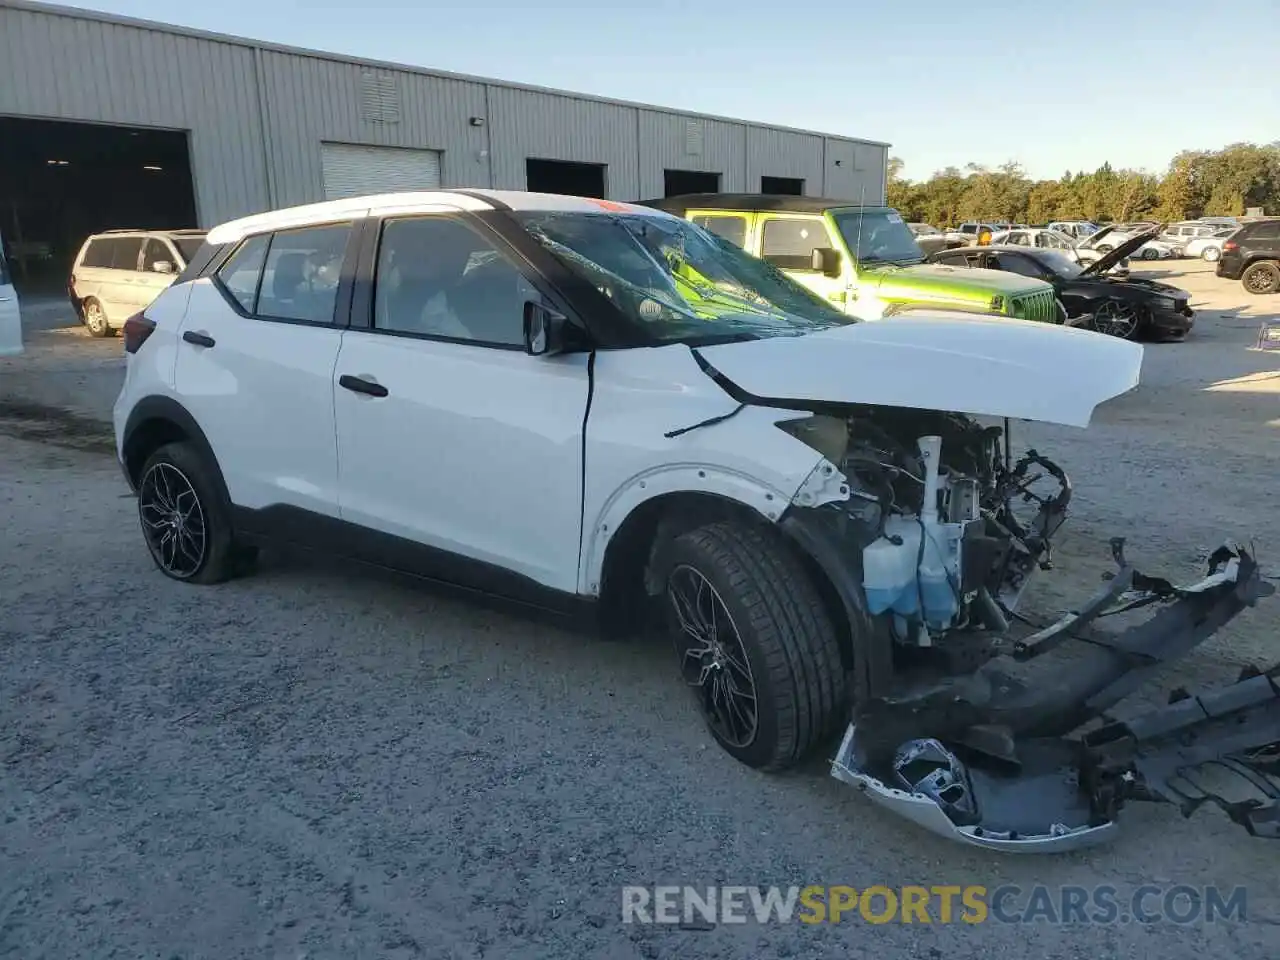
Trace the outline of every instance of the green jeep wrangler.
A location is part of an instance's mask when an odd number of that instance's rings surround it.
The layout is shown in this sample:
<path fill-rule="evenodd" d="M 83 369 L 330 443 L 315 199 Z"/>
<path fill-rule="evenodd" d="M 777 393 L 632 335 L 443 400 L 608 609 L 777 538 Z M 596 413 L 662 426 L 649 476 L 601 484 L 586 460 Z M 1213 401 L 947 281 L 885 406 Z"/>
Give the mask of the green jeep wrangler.
<path fill-rule="evenodd" d="M 812 197 L 741 194 L 695 194 L 648 201 L 644 204 L 682 217 L 768 261 L 810 289 L 839 305 L 845 312 L 862 320 L 878 320 L 894 305 L 911 304 L 963 308 L 1046 322 L 1063 322 L 1064 316 L 1052 286 L 1042 281 L 996 270 L 956 268 L 928 263 L 907 225 L 895 210 Z"/>

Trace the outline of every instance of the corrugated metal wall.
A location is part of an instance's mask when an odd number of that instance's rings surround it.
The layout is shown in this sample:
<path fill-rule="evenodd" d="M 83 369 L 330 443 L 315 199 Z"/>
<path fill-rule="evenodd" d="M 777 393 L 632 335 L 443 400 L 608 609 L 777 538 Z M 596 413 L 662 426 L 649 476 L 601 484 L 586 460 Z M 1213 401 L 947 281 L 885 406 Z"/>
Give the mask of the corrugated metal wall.
<path fill-rule="evenodd" d="M 207 223 L 269 206 L 257 89 L 254 76 L 254 52 L 251 48 L 107 23 L 0 7 L 0 114 L 189 130 L 199 216 Z"/>
<path fill-rule="evenodd" d="M 189 130 L 199 218 L 206 225 L 265 209 L 315 201 L 322 197 L 321 141 L 441 150 L 444 185 L 524 189 L 526 158 L 606 163 L 607 196 L 624 201 L 661 196 L 665 169 L 719 172 L 723 191 L 759 191 L 761 175 L 802 178 L 808 194 L 883 202 L 885 147 L 844 139 L 463 79 L 358 63 L 304 51 L 288 52 L 234 40 L 198 37 L 19 6 L 0 5 L 0 114 Z"/>

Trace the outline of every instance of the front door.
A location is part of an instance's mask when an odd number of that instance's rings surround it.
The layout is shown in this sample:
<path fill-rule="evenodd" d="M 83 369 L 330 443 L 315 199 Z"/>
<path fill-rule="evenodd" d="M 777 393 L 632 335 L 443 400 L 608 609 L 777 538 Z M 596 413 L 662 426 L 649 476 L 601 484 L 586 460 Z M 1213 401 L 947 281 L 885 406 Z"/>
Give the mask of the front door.
<path fill-rule="evenodd" d="M 417 571 L 484 590 L 495 573 L 517 573 L 520 582 L 504 581 L 499 592 L 519 592 L 521 583 L 567 591 L 576 590 L 581 527 L 583 428 L 589 393 L 587 358 L 582 353 L 536 358 L 523 350 L 523 305 L 541 295 L 499 239 L 451 211 L 386 219 L 374 262 L 361 267 L 374 272 L 374 292 L 363 319 L 354 307 L 351 329 L 345 333 L 334 374 L 341 519 L 395 539 L 388 543 L 412 552 Z"/>
<path fill-rule="evenodd" d="M 761 257 L 782 270 L 798 282 L 842 309 L 847 305 L 848 282 L 845 278 L 851 274 L 850 264 L 844 262 L 841 277 L 829 277 L 819 270 L 813 270 L 813 250 L 820 248 L 840 249 L 841 245 L 830 235 L 826 222 L 821 216 L 781 215 L 768 214 L 762 217 L 758 232 Z"/>

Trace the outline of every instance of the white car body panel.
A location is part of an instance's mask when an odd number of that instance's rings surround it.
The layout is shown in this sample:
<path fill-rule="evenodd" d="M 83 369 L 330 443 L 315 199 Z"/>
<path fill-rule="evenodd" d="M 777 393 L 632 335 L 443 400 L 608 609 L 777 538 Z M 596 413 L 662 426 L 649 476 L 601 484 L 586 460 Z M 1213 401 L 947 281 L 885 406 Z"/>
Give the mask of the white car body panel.
<path fill-rule="evenodd" d="M 345 332 L 333 379 L 338 443 L 340 516 L 343 520 L 511 570 L 548 587 L 571 592 L 577 590 L 582 498 L 582 432 L 589 391 L 586 354 L 536 357 L 514 350 L 353 330 Z M 389 390 L 387 397 L 373 397 L 336 386 L 343 374 L 374 380 Z"/>
<path fill-rule="evenodd" d="M 629 514 L 644 502 L 667 493 L 691 491 L 719 496 L 748 506 L 775 521 L 814 470 L 824 462 L 820 454 L 775 426 L 778 421 L 805 416 L 802 412 L 747 406 L 734 415 L 737 404 L 699 368 L 688 346 L 677 344 L 655 348 L 599 352 L 587 436 L 587 482 L 583 509 L 585 532 L 578 592 L 594 596 L 600 592 L 600 575 L 607 545 Z M 670 437 L 665 435 L 723 415 L 729 418 Z"/>
<path fill-rule="evenodd" d="M 24 351 L 19 298 L 11 283 L 0 283 L 0 356 L 10 356 L 20 354 Z"/>
<path fill-rule="evenodd" d="M 235 312 L 208 278 L 192 281 L 188 308 L 178 336 L 189 331 L 210 336 L 217 342 L 213 349 L 176 341 L 177 357 L 173 375 L 176 392 L 204 432 L 219 461 L 232 502 L 241 507 L 260 508 L 278 504 L 292 505 L 334 517 L 338 515 L 337 470 L 334 412 L 334 370 L 342 335 L 341 328 L 269 322 L 243 317 Z"/>
<path fill-rule="evenodd" d="M 1141 345 L 1075 328 L 968 314 L 940 312 L 934 315 L 904 314 L 891 323 L 860 324 L 826 329 L 803 337 L 767 339 L 699 348 L 700 354 L 741 389 L 763 398 L 873 404 L 1033 420 L 1086 427 L 1096 406 L 1137 386 L 1143 354 Z"/>

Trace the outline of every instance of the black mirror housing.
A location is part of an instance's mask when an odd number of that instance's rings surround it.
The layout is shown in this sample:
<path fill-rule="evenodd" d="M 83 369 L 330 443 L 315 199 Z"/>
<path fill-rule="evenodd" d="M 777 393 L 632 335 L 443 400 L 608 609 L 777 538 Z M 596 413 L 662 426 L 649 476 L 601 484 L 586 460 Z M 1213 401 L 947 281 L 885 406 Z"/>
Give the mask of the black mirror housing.
<path fill-rule="evenodd" d="M 541 303 L 527 300 L 524 305 L 523 320 L 524 346 L 527 353 L 534 356 L 541 356 L 557 354 L 565 351 L 569 347 L 570 333 L 570 324 L 565 316 Z"/>
<path fill-rule="evenodd" d="M 812 249 L 811 258 L 811 269 L 830 278 L 837 278 L 841 275 L 842 269 L 841 255 L 836 249 L 828 247 L 821 247 Z"/>

